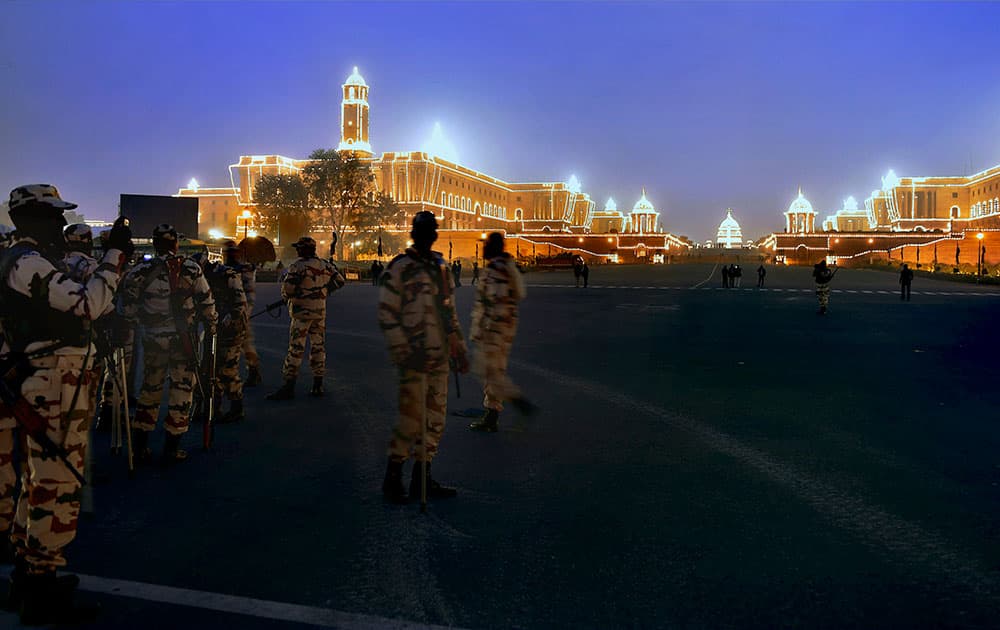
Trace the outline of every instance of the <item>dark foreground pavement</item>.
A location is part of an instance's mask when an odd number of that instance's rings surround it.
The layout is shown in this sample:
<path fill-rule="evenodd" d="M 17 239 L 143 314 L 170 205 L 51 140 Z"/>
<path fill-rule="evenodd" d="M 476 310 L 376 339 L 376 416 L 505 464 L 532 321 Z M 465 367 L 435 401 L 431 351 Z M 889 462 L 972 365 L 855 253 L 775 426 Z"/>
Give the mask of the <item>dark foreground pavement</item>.
<path fill-rule="evenodd" d="M 423 623 L 477 628 L 744 627 L 874 628 L 995 627 L 1000 612 L 1000 434 L 996 420 L 1000 293 L 976 286 L 918 280 L 911 303 L 900 303 L 892 275 L 845 270 L 835 280 L 829 316 L 816 316 L 808 269 L 771 269 L 765 291 L 756 290 L 753 268 L 745 270 L 743 290 L 722 290 L 711 266 L 594 269 L 589 290 L 571 288 L 571 274 L 532 274 L 510 372 L 543 411 L 529 420 L 505 411 L 500 434 L 480 435 L 464 429 L 469 420 L 451 416 L 434 474 L 461 487 L 458 499 L 432 504 L 428 512 L 383 504 L 379 491 L 395 404 L 394 379 L 375 320 L 376 288 L 352 284 L 329 300 L 327 398 L 308 398 L 303 377 L 298 398 L 285 404 L 263 400 L 278 383 L 288 319 L 255 319 L 267 384 L 249 393 L 247 422 L 218 428 L 215 453 L 199 451 L 200 426 L 187 439 L 193 460 L 172 470 L 148 469 L 130 482 L 100 436 L 97 460 L 115 479 L 93 491 L 94 514 L 83 521 L 69 560 L 105 607 L 101 627 L 418 627 Z M 451 391 L 450 410 L 477 406 L 481 398 L 473 378 L 463 376 L 461 400 Z M 473 292 L 467 285 L 457 292 L 466 325 Z M 275 285 L 263 285 L 258 303 L 273 300 Z"/>

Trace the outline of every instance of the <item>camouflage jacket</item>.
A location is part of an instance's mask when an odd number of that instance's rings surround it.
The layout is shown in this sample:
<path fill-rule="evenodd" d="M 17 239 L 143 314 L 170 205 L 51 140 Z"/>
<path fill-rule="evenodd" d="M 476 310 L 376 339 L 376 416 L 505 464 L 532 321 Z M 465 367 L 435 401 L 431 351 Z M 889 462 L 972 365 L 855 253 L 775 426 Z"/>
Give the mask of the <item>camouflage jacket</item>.
<path fill-rule="evenodd" d="M 213 327 L 218 321 L 212 294 L 200 266 L 193 260 L 180 256 L 165 254 L 141 261 L 126 276 L 122 291 L 122 305 L 124 316 L 139 321 L 146 330 L 157 332 L 176 331 L 181 317 L 188 327 L 193 325 L 196 317 Z M 171 267 L 177 270 L 175 286 L 171 287 L 170 274 Z"/>
<path fill-rule="evenodd" d="M 326 309 L 326 299 L 329 293 L 343 287 L 346 281 L 333 263 L 316 257 L 296 259 L 289 267 L 281 286 L 281 297 L 288 302 L 289 313 L 291 317 L 302 320 L 325 319 Z"/>
<path fill-rule="evenodd" d="M 477 297 L 473 306 L 470 335 L 472 341 L 485 345 L 510 345 L 513 341 L 516 331 L 518 319 L 518 302 L 525 297 L 526 291 L 522 276 L 510 254 L 505 253 L 489 260 L 484 268 L 485 273 L 478 285 Z"/>
<path fill-rule="evenodd" d="M 249 316 L 249 309 L 240 276 L 232 267 L 211 262 L 205 269 L 205 276 L 213 295 L 216 311 L 220 320 L 225 322 L 230 334 L 240 335 L 245 330 Z"/>
<path fill-rule="evenodd" d="M 378 307 L 378 322 L 385 336 L 392 362 L 401 367 L 429 371 L 448 366 L 453 344 L 459 352 L 465 352 L 465 344 L 459 324 L 453 299 L 454 279 L 447 264 L 440 253 L 432 252 L 429 259 L 412 248 L 390 262 L 380 279 L 380 299 Z"/>
<path fill-rule="evenodd" d="M 64 262 L 67 268 L 67 275 L 76 282 L 84 283 L 88 280 L 97 268 L 99 264 L 95 258 L 87 254 L 75 251 L 67 252 Z M 104 311 L 101 315 L 106 315 L 115 310 L 115 304 L 113 300 Z"/>
<path fill-rule="evenodd" d="M 249 310 L 252 310 L 255 302 L 256 290 L 256 270 L 254 265 L 240 263 L 228 266 L 235 271 L 239 275 L 246 301 Z"/>
<path fill-rule="evenodd" d="M 58 341 L 65 341 L 71 345 L 55 351 L 60 354 L 85 354 L 87 350 L 85 331 L 112 303 L 119 280 L 123 256 L 120 250 L 110 249 L 85 282 L 79 282 L 70 277 L 62 260 L 53 261 L 38 251 L 37 246 L 31 239 L 22 239 L 4 251 L 0 264 L 3 272 L 0 308 L 5 350 L 17 345 L 29 352 L 52 344 Z"/>

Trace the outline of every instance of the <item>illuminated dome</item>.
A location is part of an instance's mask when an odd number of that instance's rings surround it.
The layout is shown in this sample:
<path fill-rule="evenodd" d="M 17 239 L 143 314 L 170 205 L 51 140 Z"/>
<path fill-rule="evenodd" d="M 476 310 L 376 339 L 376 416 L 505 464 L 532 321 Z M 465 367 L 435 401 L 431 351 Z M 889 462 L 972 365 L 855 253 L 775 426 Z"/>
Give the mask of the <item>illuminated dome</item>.
<path fill-rule="evenodd" d="M 633 207 L 632 212 L 635 213 L 655 213 L 655 207 L 647 200 L 644 188 L 643 188 L 641 197 Z"/>
<path fill-rule="evenodd" d="M 359 86 L 368 87 L 363 77 L 359 74 L 358 67 L 355 66 L 352 73 L 346 80 L 344 85 L 352 85 Z"/>
<path fill-rule="evenodd" d="M 882 191 L 888 191 L 898 186 L 900 181 L 898 177 L 895 173 L 893 169 L 890 169 L 887 174 L 887 175 L 882 178 Z"/>
<path fill-rule="evenodd" d="M 607 212 L 617 212 L 617 207 L 616 203 L 613 198 L 609 198 L 605 204 L 604 211 Z"/>
<path fill-rule="evenodd" d="M 570 178 L 566 185 L 568 190 L 573 193 L 579 193 L 582 188 L 581 184 L 575 174 L 570 176 Z"/>
<path fill-rule="evenodd" d="M 433 130 L 430 138 L 423 146 L 421 150 L 432 155 L 442 158 L 453 163 L 458 163 L 459 159 L 459 155 L 454 145 L 445 135 L 439 122 L 435 122 Z"/>
<path fill-rule="evenodd" d="M 741 227 L 732 215 L 732 209 L 728 208 L 726 217 L 720 224 L 718 229 L 716 242 L 723 247 L 728 248 L 738 248 L 742 246 L 742 234 Z"/>
<path fill-rule="evenodd" d="M 810 202 L 804 197 L 800 188 L 798 193 L 798 197 L 791 203 L 787 212 L 792 214 L 797 213 L 815 213 L 815 212 Z"/>
<path fill-rule="evenodd" d="M 858 203 L 853 196 L 850 196 L 844 200 L 843 206 L 843 210 L 849 212 L 856 212 L 858 209 Z"/>

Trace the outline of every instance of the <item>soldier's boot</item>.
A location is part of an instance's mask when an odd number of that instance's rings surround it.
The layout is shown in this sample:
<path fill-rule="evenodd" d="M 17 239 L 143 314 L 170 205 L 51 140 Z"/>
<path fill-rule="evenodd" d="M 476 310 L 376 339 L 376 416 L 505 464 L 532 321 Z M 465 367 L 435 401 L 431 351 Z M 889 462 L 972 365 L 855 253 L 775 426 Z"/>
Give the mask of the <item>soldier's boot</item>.
<path fill-rule="evenodd" d="M 19 612 L 24 599 L 25 589 L 25 581 L 27 577 L 27 562 L 19 558 L 14 561 L 14 567 L 9 578 L 9 587 L 8 594 L 5 604 L 5 610 L 9 612 Z M 61 587 L 71 590 L 77 588 L 79 581 L 79 577 L 72 574 L 64 574 L 56 578 L 57 582 Z"/>
<path fill-rule="evenodd" d="M 316 397 L 322 397 L 325 393 L 322 376 L 315 376 L 313 379 L 312 389 L 311 387 L 310 395 Z"/>
<path fill-rule="evenodd" d="M 403 504 L 407 503 L 408 497 L 402 479 L 403 474 L 402 470 L 403 466 L 403 462 L 395 462 L 390 458 L 388 462 L 382 489 L 384 497 L 387 501 L 398 504 Z"/>
<path fill-rule="evenodd" d="M 266 396 L 266 399 L 271 400 L 278 400 L 276 401 L 293 399 L 295 395 L 295 379 L 286 379 L 279 389 Z"/>
<path fill-rule="evenodd" d="M 161 459 L 161 465 L 166 466 L 185 461 L 188 457 L 187 452 L 179 448 L 181 436 L 167 433 L 165 437 L 163 453 Z"/>
<path fill-rule="evenodd" d="M 149 432 L 138 428 L 132 429 L 132 441 L 134 461 L 138 465 L 147 465 L 151 463 L 153 458 L 152 452 L 148 445 L 149 436 Z"/>
<path fill-rule="evenodd" d="M 39 575 L 25 574 L 21 582 L 22 597 L 20 605 L 20 622 L 25 625 L 74 624 L 91 623 L 96 620 L 100 608 L 94 603 L 75 602 L 74 597 L 78 580 L 75 575 L 58 577 L 53 571 Z"/>
<path fill-rule="evenodd" d="M 433 499 L 452 498 L 457 496 L 457 489 L 452 487 L 445 486 L 434 480 L 431 474 L 431 463 L 415 462 L 409 490 L 411 497 L 420 497 L 421 488 L 420 471 L 425 470 L 427 480 L 426 485 L 427 497 Z"/>
<path fill-rule="evenodd" d="M 499 412 L 494 409 L 487 409 L 483 417 L 469 425 L 469 430 L 484 432 L 498 432 L 498 422 Z"/>
<path fill-rule="evenodd" d="M 248 369 L 246 378 L 244 381 L 244 387 L 255 387 L 261 384 L 262 378 L 259 367 L 257 366 L 249 366 Z"/>
<path fill-rule="evenodd" d="M 245 419 L 245 413 L 242 399 L 238 399 L 230 401 L 230 408 L 228 412 L 220 417 L 217 423 L 220 424 L 226 424 L 238 422 Z"/>

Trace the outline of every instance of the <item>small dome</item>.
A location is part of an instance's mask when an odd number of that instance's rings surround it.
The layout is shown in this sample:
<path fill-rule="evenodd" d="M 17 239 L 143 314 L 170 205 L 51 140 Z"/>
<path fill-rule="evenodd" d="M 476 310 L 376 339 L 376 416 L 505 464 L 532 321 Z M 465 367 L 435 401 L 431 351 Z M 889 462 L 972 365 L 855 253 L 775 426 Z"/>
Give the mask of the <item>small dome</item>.
<path fill-rule="evenodd" d="M 726 248 L 737 248 L 742 246 L 742 235 L 741 228 L 737 221 L 733 217 L 731 208 L 727 208 L 727 216 L 720 224 L 717 232 L 716 243 Z"/>
<path fill-rule="evenodd" d="M 720 224 L 720 230 L 723 228 L 733 228 L 740 229 L 739 225 L 732 215 L 732 210 L 730 207 L 727 211 L 727 216 Z"/>
<path fill-rule="evenodd" d="M 636 203 L 633 207 L 632 211 L 633 213 L 642 212 L 648 213 L 649 212 L 655 212 L 654 206 L 647 200 L 644 188 L 643 188 L 641 197 Z"/>
<path fill-rule="evenodd" d="M 363 77 L 359 74 L 358 67 L 355 66 L 352 73 L 346 80 L 344 85 L 352 85 L 359 86 L 368 87 Z"/>
<path fill-rule="evenodd" d="M 858 211 L 858 203 L 853 196 L 850 196 L 844 200 L 843 206 L 843 210 L 847 212 L 854 212 Z"/>
<path fill-rule="evenodd" d="M 799 188 L 798 196 L 790 205 L 788 211 L 789 214 L 800 213 L 815 213 L 811 204 L 803 195 Z"/>
<path fill-rule="evenodd" d="M 882 179 L 882 191 L 888 191 L 898 186 L 900 181 L 898 177 L 895 173 L 893 169 L 890 169 L 886 175 Z"/>
<path fill-rule="evenodd" d="M 613 198 L 609 198 L 605 204 L 604 211 L 607 212 L 617 212 L 617 207 L 616 203 Z"/>
<path fill-rule="evenodd" d="M 570 178 L 566 185 L 568 190 L 573 193 L 579 193 L 582 188 L 581 183 L 574 173 Z"/>

